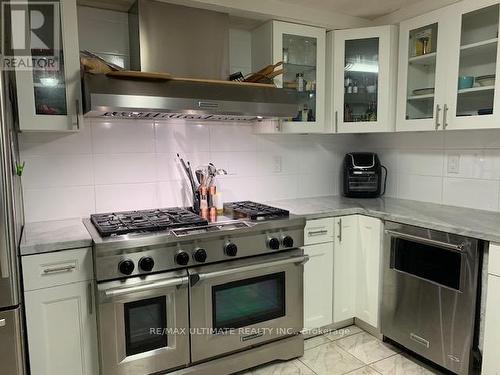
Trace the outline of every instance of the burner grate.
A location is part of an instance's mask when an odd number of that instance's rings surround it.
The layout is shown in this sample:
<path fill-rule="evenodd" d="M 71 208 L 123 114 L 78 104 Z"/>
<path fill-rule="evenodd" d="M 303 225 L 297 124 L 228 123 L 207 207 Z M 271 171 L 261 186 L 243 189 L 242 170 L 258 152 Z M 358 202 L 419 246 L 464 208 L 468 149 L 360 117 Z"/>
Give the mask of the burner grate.
<path fill-rule="evenodd" d="M 208 221 L 202 218 L 185 208 L 167 208 L 163 209 L 159 209 L 98 214 L 91 215 L 91 221 L 94 226 L 102 237 L 108 237 L 114 235 L 121 235 L 135 232 L 150 231 L 159 231 L 176 228 L 208 225 Z"/>
<path fill-rule="evenodd" d="M 229 216 L 235 219 L 246 218 L 250 219 L 254 221 L 258 221 L 278 219 L 289 218 L 289 211 L 258 203 L 250 201 L 242 201 L 240 202 L 233 202 L 224 204 L 224 213 Z"/>

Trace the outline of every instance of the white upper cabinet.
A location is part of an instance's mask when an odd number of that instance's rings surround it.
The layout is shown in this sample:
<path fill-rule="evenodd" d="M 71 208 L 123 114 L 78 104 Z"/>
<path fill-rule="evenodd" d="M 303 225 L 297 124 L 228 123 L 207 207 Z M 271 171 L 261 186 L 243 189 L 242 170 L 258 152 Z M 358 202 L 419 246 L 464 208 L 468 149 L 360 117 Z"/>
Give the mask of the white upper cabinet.
<path fill-rule="evenodd" d="M 400 51 L 398 83 L 397 131 L 467 129 L 498 128 L 500 119 L 497 92 L 500 83 L 494 79 L 498 71 L 498 36 L 500 7 L 497 0 L 477 0 L 473 1 L 463 1 L 453 5 L 401 23 L 400 32 Z"/>
<path fill-rule="evenodd" d="M 252 70 L 257 71 L 267 65 L 282 62 L 283 74 L 274 78 L 275 84 L 280 87 L 296 90 L 299 100 L 295 117 L 281 123 L 277 130 L 286 133 L 320 133 L 325 131 L 325 102 L 326 80 L 325 76 L 326 52 L 326 29 L 277 21 L 270 21 L 254 31 L 252 37 Z"/>
<path fill-rule="evenodd" d="M 55 22 L 60 22 L 60 32 L 59 48 L 52 50 L 41 49 L 31 39 L 31 53 L 33 57 L 52 55 L 55 61 L 54 68 L 21 70 L 15 70 L 20 131 L 78 131 L 82 121 L 81 114 L 81 94 L 80 71 L 76 0 L 60 0 L 56 5 L 57 11 L 52 13 L 48 6 L 38 6 L 33 2 L 28 5 L 28 11 L 39 11 L 44 15 L 44 19 L 50 21 L 54 18 L 52 14 L 56 16 Z"/>
<path fill-rule="evenodd" d="M 448 88 L 443 126 L 444 129 L 498 128 L 500 117 L 499 97 L 494 93 L 498 92 L 500 80 L 494 80 L 499 71 L 498 63 L 499 59 L 498 39 L 500 7 L 497 0 L 476 0 L 472 2 L 462 2 L 456 7 L 458 14 L 453 16 L 454 22 L 448 22 L 452 29 L 449 35 L 454 38 L 447 44 L 451 47 L 447 55 Z"/>
<path fill-rule="evenodd" d="M 327 98 L 333 102 L 328 102 L 328 106 L 332 111 L 329 117 L 332 132 L 345 133 L 378 132 L 393 131 L 395 124 L 396 83 L 397 75 L 396 71 L 397 61 L 397 26 L 382 26 L 366 28 L 334 31 L 333 38 L 329 38 L 329 42 L 334 44 L 328 48 L 329 53 L 333 52 L 333 56 L 329 56 L 332 72 L 328 80 L 329 85 L 332 92 Z"/>
<path fill-rule="evenodd" d="M 449 8 L 444 8 L 400 23 L 400 29 L 397 112 L 396 127 L 398 131 L 438 130 L 442 125 L 443 106 L 446 100 L 446 78 L 449 67 L 449 59 L 447 55 L 447 33 L 450 29 L 445 27 L 452 17 L 449 12 Z"/>

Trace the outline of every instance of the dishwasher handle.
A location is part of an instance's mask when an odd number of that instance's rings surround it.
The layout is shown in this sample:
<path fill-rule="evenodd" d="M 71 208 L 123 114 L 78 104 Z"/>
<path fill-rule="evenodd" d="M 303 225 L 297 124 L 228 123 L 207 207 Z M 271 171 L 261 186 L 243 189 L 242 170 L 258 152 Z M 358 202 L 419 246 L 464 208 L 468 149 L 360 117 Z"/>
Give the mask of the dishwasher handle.
<path fill-rule="evenodd" d="M 439 247 L 454 251 L 463 252 L 465 244 L 454 244 L 427 238 L 409 234 L 391 230 L 385 230 L 385 233 L 394 238 L 398 238 L 420 243 Z"/>
<path fill-rule="evenodd" d="M 254 264 L 246 266 L 237 267 L 229 269 L 205 273 L 194 273 L 190 275 L 190 285 L 193 286 L 199 282 L 205 280 L 246 272 L 256 271 L 264 268 L 268 268 L 293 263 L 297 265 L 302 265 L 308 262 L 310 258 L 307 254 L 302 256 L 294 257 L 274 261 L 267 263 L 262 263 Z"/>

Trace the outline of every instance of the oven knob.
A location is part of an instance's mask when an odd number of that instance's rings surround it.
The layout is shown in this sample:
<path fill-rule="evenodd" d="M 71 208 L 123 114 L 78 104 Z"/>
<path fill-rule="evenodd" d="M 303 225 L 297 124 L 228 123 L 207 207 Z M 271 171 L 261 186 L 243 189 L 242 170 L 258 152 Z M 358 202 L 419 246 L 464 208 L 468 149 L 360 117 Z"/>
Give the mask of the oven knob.
<path fill-rule="evenodd" d="M 175 261 L 178 265 L 182 265 L 183 266 L 188 264 L 190 258 L 188 253 L 184 252 L 178 252 L 175 257 Z"/>
<path fill-rule="evenodd" d="M 294 243 L 293 238 L 290 236 L 287 235 L 282 238 L 282 243 L 284 247 L 289 248 L 293 247 Z"/>
<path fill-rule="evenodd" d="M 155 263 L 152 257 L 144 257 L 140 259 L 139 264 L 140 269 L 141 269 L 144 271 L 148 272 L 152 271 L 153 268 Z"/>
<path fill-rule="evenodd" d="M 236 256 L 237 252 L 238 249 L 236 244 L 232 243 L 227 243 L 224 248 L 224 251 L 227 256 L 231 256 L 232 257 Z"/>
<path fill-rule="evenodd" d="M 278 250 L 280 247 L 280 242 L 277 238 L 273 237 L 268 239 L 267 242 L 268 247 L 273 250 Z"/>
<path fill-rule="evenodd" d="M 194 260 L 201 263 L 205 262 L 207 258 L 207 254 L 204 248 L 198 248 L 193 255 Z"/>
<path fill-rule="evenodd" d="M 119 270 L 122 274 L 129 275 L 134 271 L 135 266 L 132 260 L 128 259 L 121 261 L 118 266 Z"/>

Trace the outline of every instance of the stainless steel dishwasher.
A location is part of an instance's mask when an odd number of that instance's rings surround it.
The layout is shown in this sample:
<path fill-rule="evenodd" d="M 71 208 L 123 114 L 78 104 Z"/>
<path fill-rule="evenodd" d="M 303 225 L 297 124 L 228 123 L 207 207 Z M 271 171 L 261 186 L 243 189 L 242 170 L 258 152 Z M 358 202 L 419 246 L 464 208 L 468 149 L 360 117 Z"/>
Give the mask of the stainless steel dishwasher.
<path fill-rule="evenodd" d="M 468 374 L 471 358 L 476 308 L 476 297 L 478 281 L 479 253 L 478 251 L 481 241 L 466 237 L 402 224 L 387 222 L 385 231 L 384 250 L 383 300 L 381 310 L 381 327 L 383 335 L 412 351 L 453 372 L 462 375 Z"/>

